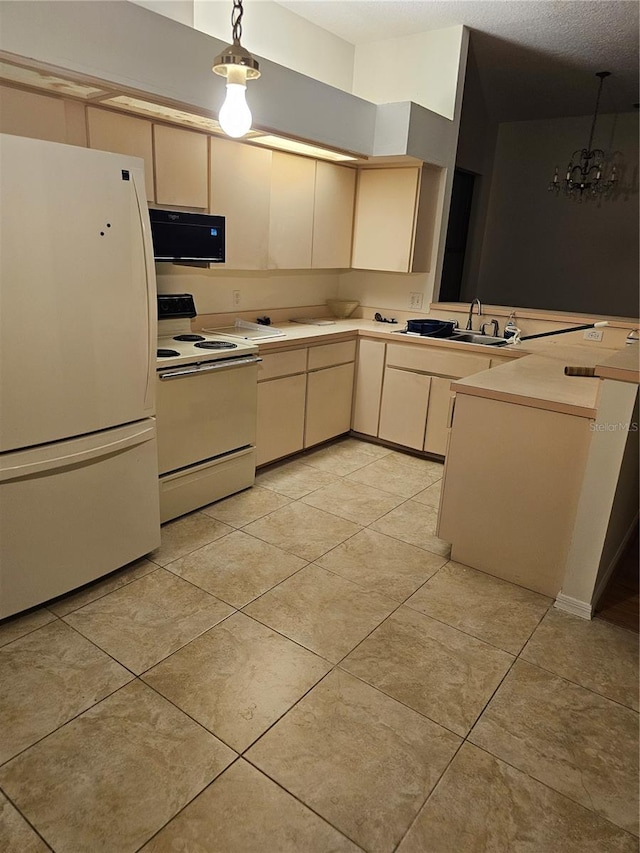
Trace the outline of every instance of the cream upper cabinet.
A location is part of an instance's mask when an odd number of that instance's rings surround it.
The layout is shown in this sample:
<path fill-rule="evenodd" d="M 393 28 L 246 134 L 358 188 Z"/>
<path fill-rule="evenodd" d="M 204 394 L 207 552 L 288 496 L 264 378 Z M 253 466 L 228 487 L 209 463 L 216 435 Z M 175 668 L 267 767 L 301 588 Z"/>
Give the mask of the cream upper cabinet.
<path fill-rule="evenodd" d="M 426 272 L 430 271 L 442 191 L 442 170 L 427 166 L 360 170 L 357 187 L 353 242 L 352 267 L 356 268 L 400 272 Z"/>
<path fill-rule="evenodd" d="M 311 268 L 315 177 L 316 161 L 298 156 L 274 151 L 272 155 L 271 189 L 269 227 L 269 268 L 278 269 L 307 269 Z"/>
<path fill-rule="evenodd" d="M 155 201 L 153 165 L 152 125 L 150 121 L 94 107 L 88 106 L 87 113 L 88 144 L 91 148 L 139 157 L 144 160 L 146 193 L 148 201 Z"/>
<path fill-rule="evenodd" d="M 204 134 L 189 130 L 161 125 L 154 125 L 155 170 L 156 184 L 156 202 L 162 205 L 208 209 L 208 137 Z"/>
<path fill-rule="evenodd" d="M 338 269 L 350 267 L 355 196 L 356 173 L 354 169 L 336 165 L 322 161 L 317 161 L 316 166 L 313 225 L 312 268 Z"/>
<path fill-rule="evenodd" d="M 84 106 L 78 102 L 25 91 L 6 86 L 0 86 L 0 132 L 20 136 L 82 146 L 86 146 L 86 135 L 84 113 Z"/>
<path fill-rule="evenodd" d="M 247 270 L 268 268 L 269 225 L 272 155 L 270 150 L 213 137 L 210 140 L 210 213 L 226 217 L 226 268 Z"/>

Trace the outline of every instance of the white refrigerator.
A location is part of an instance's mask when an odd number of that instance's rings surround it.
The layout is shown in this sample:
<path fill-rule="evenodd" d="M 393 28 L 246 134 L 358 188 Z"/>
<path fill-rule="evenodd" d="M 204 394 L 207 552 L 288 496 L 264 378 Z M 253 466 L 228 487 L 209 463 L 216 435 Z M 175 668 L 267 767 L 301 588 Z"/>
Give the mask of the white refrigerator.
<path fill-rule="evenodd" d="M 156 284 L 142 162 L 136 158 L 21 137 L 0 134 L 0 618 L 15 614 L 98 578 L 155 549 L 160 539 L 155 416 Z"/>

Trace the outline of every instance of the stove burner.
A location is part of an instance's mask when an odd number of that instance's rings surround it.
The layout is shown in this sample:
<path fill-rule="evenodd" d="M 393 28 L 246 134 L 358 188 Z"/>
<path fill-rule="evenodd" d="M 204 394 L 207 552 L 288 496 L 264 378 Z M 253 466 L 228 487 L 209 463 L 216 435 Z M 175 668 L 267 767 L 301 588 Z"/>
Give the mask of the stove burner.
<path fill-rule="evenodd" d="M 219 350 L 226 349 L 237 348 L 238 345 L 234 343 L 226 341 L 220 341 L 212 340 L 208 341 L 204 340 L 201 342 L 195 343 L 194 347 L 205 349 Z"/>
<path fill-rule="evenodd" d="M 180 355 L 176 350 L 164 348 L 159 348 L 161 349 L 157 349 L 157 358 L 166 358 Z"/>
<path fill-rule="evenodd" d="M 172 340 L 184 342 L 189 342 L 204 341 L 205 339 L 203 336 L 195 334 L 179 334 L 181 335 L 174 336 Z"/>

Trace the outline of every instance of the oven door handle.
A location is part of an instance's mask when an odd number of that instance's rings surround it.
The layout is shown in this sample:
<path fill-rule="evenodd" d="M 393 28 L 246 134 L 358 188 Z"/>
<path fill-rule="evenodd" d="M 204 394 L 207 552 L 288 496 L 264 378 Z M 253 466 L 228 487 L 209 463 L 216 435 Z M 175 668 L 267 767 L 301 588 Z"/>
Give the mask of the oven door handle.
<path fill-rule="evenodd" d="M 248 356 L 215 362 L 206 363 L 166 372 L 159 372 L 159 377 L 161 381 L 171 380 L 204 373 L 208 373 L 217 370 L 222 370 L 257 364 L 263 360 L 257 356 Z"/>

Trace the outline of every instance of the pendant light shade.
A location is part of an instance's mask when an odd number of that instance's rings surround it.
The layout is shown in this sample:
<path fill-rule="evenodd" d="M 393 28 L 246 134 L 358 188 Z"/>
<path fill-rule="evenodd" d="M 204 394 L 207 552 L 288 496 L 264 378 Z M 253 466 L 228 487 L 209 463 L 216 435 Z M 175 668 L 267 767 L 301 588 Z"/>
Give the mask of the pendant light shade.
<path fill-rule="evenodd" d="M 222 129 L 226 134 L 234 138 L 241 138 L 251 129 L 252 117 L 246 98 L 246 81 L 260 77 L 259 63 L 241 44 L 243 7 L 242 0 L 233 0 L 233 7 L 231 19 L 233 43 L 226 48 L 214 59 L 213 72 L 227 78 L 226 98 L 219 112 L 219 122 Z"/>

